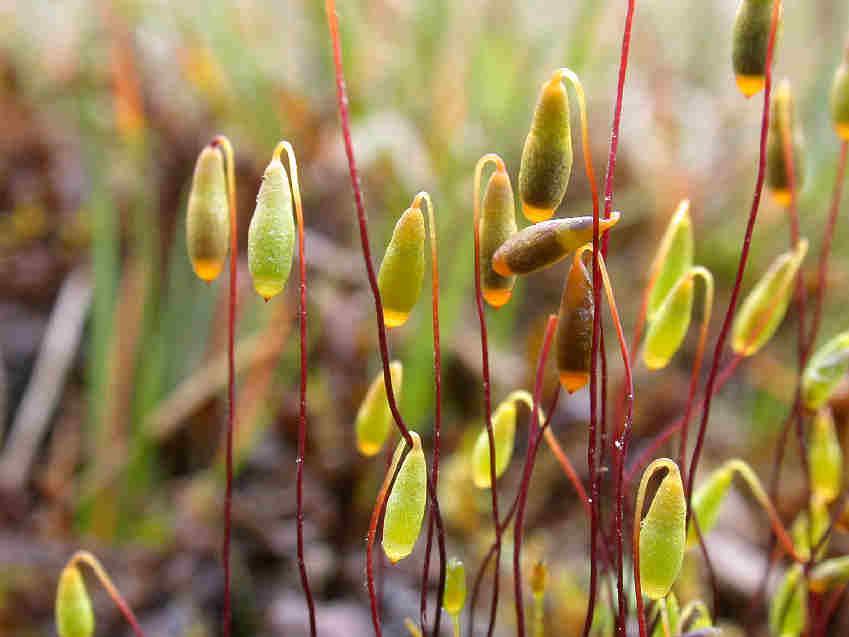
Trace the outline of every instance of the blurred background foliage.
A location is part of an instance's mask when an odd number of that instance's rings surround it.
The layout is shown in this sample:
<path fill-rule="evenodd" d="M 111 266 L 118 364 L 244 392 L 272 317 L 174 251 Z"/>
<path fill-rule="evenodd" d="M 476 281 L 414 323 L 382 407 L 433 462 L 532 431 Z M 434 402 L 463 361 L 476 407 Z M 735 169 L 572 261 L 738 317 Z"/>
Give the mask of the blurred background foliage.
<path fill-rule="evenodd" d="M 185 199 L 196 153 L 216 132 L 227 134 L 236 147 L 242 247 L 263 167 L 279 138 L 292 140 L 301 164 L 310 269 L 310 439 L 307 463 L 307 560 L 320 600 L 322 634 L 369 634 L 362 582 L 362 538 L 384 463 L 356 455 L 352 427 L 355 410 L 378 366 L 373 311 L 367 292 L 340 133 L 323 3 L 315 1 L 12 0 L 0 5 L 0 485 L 0 635 L 51 635 L 52 592 L 61 562 L 80 544 L 102 554 L 153 635 L 213 635 L 219 595 L 220 433 L 224 415 L 225 281 L 204 285 L 193 277 L 183 245 Z M 488 497 L 472 490 L 464 460 L 481 418 L 478 337 L 472 298 L 471 192 L 473 163 L 486 151 L 502 154 L 514 179 L 538 87 L 555 67 L 569 66 L 583 78 L 588 95 L 594 161 L 603 175 L 625 3 L 594 0 L 359 0 L 339 3 L 346 72 L 374 248 L 379 258 L 397 217 L 421 188 L 434 195 L 439 229 L 446 395 L 444 497 L 451 549 L 475 566 L 489 539 Z M 738 95 L 730 68 L 730 29 L 736 2 L 645 0 L 638 7 L 624 109 L 615 202 L 624 219 L 612 233 L 610 266 L 627 329 L 634 324 L 646 271 L 661 231 L 681 196 L 693 200 L 697 260 L 716 273 L 722 309 L 736 265 L 755 174 L 761 101 Z M 294 289 L 266 306 L 251 291 L 242 251 L 238 340 L 237 629 L 239 635 L 301 635 L 304 622 L 294 560 L 293 486 L 297 356 Z M 827 118 L 827 90 L 849 27 L 849 7 L 844 0 L 787 1 L 776 71 L 794 84 L 806 145 L 801 225 L 816 254 L 834 177 L 838 145 Z M 744 367 L 714 409 L 706 466 L 740 454 L 765 470 L 795 384 L 795 329 L 790 318 L 766 351 Z M 579 504 L 548 456 L 542 457 L 533 485 L 527 555 L 546 556 L 555 574 L 550 621 L 568 634 L 583 620 L 587 533 Z M 509 307 L 491 313 L 495 399 L 528 384 L 545 317 L 558 306 L 563 266 L 521 281 Z M 427 439 L 433 418 L 430 312 L 422 301 L 407 326 L 391 333 L 392 349 L 406 367 L 401 409 Z M 721 612 L 739 623 L 768 534 L 740 504 L 723 526 L 736 558 L 722 561 Z M 682 409 L 694 337 L 668 372 L 637 371 L 636 450 Z M 766 200 L 758 223 L 746 288 L 789 243 L 783 209 Z M 822 336 L 845 327 L 849 224 L 840 219 Z M 402 616 L 416 613 L 413 562 L 388 572 L 393 587 L 385 587 L 387 630 L 399 635 Z M 586 396 L 562 401 L 556 429 L 582 474 Z M 585 175 L 577 167 L 561 214 L 590 214 Z M 780 509 L 789 520 L 804 498 L 796 462 L 790 462 Z M 109 634 L 124 634 L 104 597 L 96 598 Z M 701 577 L 695 568 L 680 585 L 697 596 Z M 517 479 L 511 472 L 502 489 L 510 494 Z M 502 625 L 508 635 L 513 615 L 505 610 Z M 815 285 L 810 257 L 806 280 Z"/>

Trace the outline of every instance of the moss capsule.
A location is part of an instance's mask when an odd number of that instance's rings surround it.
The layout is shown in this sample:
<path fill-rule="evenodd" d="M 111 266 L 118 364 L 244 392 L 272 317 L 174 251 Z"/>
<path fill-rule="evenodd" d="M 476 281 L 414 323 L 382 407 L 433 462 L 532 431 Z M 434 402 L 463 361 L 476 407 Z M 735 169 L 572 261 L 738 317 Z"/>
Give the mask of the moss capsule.
<path fill-rule="evenodd" d="M 801 189 L 803 181 L 803 141 L 801 133 L 795 121 L 794 105 L 791 87 L 788 81 L 784 80 L 777 87 L 771 98 L 771 116 L 767 149 L 766 182 L 774 200 L 781 206 L 789 206 L 792 199 L 790 176 L 786 159 L 788 150 L 784 141 L 791 143 L 790 153 L 793 159 L 793 172 L 797 191 Z"/>
<path fill-rule="evenodd" d="M 382 301 L 384 318 L 386 326 L 391 328 L 403 325 L 407 320 L 418 299 L 421 290 L 424 274 L 425 226 L 423 214 L 419 208 L 408 208 L 402 215 L 397 222 L 379 270 L 378 283 Z"/>
<path fill-rule="evenodd" d="M 673 461 L 665 459 L 654 463 L 647 468 L 640 489 L 644 492 L 647 480 L 660 466 L 667 468 L 667 473 L 662 480 L 646 515 L 641 522 L 639 532 L 640 572 L 642 594 L 650 599 L 657 600 L 666 597 L 678 577 L 683 560 L 685 545 L 686 500 L 679 470 Z"/>
<path fill-rule="evenodd" d="M 358 410 L 355 423 L 357 449 L 365 456 L 373 456 L 381 450 L 391 430 L 393 417 L 388 402 L 382 369 L 374 378 Z M 390 366 L 390 373 L 396 398 L 400 396 L 403 378 L 403 364 L 399 361 L 391 361 Z"/>
<path fill-rule="evenodd" d="M 291 271 L 293 256 L 295 230 L 291 195 L 288 174 L 281 161 L 275 157 L 265 169 L 254 212 L 250 224 L 248 236 L 248 263 L 255 290 L 262 297 L 267 300 L 282 291 L 285 286 Z"/>
<path fill-rule="evenodd" d="M 500 477 L 508 467 L 512 456 L 515 440 L 517 413 L 516 403 L 513 399 L 509 398 L 499 404 L 492 416 L 492 424 L 495 447 L 495 470 L 496 478 Z M 491 484 L 489 445 L 489 438 L 486 428 L 483 428 L 476 440 L 472 453 L 472 475 L 475 486 L 483 489 L 490 488 Z"/>
<path fill-rule="evenodd" d="M 186 224 L 187 251 L 195 273 L 202 280 L 211 281 L 217 278 L 222 270 L 227 256 L 230 236 L 229 211 L 223 153 L 209 144 L 201 151 L 196 163 L 188 202 Z"/>
<path fill-rule="evenodd" d="M 819 545 L 830 524 L 830 514 L 827 506 L 821 499 L 814 497 L 807 508 L 801 511 L 792 525 L 790 531 L 794 546 L 799 556 L 806 560 L 810 559 L 811 547 Z M 829 542 L 824 540 L 816 558 L 820 558 L 827 552 Z"/>
<path fill-rule="evenodd" d="M 448 562 L 446 566 L 446 576 L 443 600 L 443 607 L 448 614 L 455 617 L 461 613 L 464 607 L 466 599 L 466 581 L 465 570 L 463 562 L 453 556 Z"/>
<path fill-rule="evenodd" d="M 91 602 L 79 569 L 74 565 L 68 565 L 62 571 L 58 585 L 55 607 L 55 618 L 57 630 L 59 637 L 93 637 L 95 621 Z"/>
<path fill-rule="evenodd" d="M 592 341 L 592 330 L 594 310 L 593 288 L 590 274 L 582 259 L 580 250 L 574 256 L 565 284 L 560 305 L 556 335 L 556 354 L 558 371 L 561 385 L 570 393 L 577 391 L 589 382 Z"/>
<path fill-rule="evenodd" d="M 701 533 L 705 536 L 715 527 L 720 508 L 731 486 L 734 476 L 733 466 L 724 465 L 712 473 L 693 493 L 691 504 L 692 508 L 692 515 L 698 522 Z M 688 527 L 687 548 L 694 546 L 698 543 L 698 536 L 692 523 Z"/>
<path fill-rule="evenodd" d="M 769 622 L 772 634 L 782 637 L 797 637 L 802 634 L 806 624 L 807 608 L 807 592 L 801 566 L 797 564 L 793 566 L 786 572 L 772 598 L 770 603 Z"/>
<path fill-rule="evenodd" d="M 674 354 L 678 351 L 688 331 L 691 319 L 695 287 L 693 277 L 689 275 L 684 275 L 670 292 L 667 298 L 657 311 L 647 331 L 643 352 L 643 359 L 648 369 L 655 370 L 665 367 Z"/>
<path fill-rule="evenodd" d="M 773 0 L 741 0 L 738 7 L 733 28 L 732 53 L 733 68 L 738 88 L 745 97 L 751 97 L 763 90 L 765 83 L 766 59 L 771 23 Z"/>
<path fill-rule="evenodd" d="M 774 334 L 785 315 L 795 287 L 794 282 L 808 248 L 807 240 L 801 239 L 794 250 L 784 253 L 775 259 L 768 270 L 745 299 L 734 321 L 732 335 L 732 349 L 742 356 L 751 356 L 761 349 Z"/>
<path fill-rule="evenodd" d="M 812 425 L 808 447 L 808 463 L 811 475 L 811 485 L 814 496 L 823 502 L 828 503 L 832 502 L 840 495 L 843 485 L 843 454 L 831 410 L 826 406 L 818 411 Z"/>
<path fill-rule="evenodd" d="M 832 123 L 839 137 L 845 141 L 849 141 L 849 52 L 846 57 L 836 71 L 832 86 L 830 101 Z"/>
<path fill-rule="evenodd" d="M 515 281 L 515 276 L 503 276 L 492 269 L 492 256 L 499 247 L 517 232 L 514 197 L 508 173 L 500 167 L 491 175 L 484 192 L 481 217 L 479 222 L 480 244 L 480 260 L 479 264 L 483 297 L 492 307 L 501 307 L 509 301 Z"/>
<path fill-rule="evenodd" d="M 824 560 L 813 568 L 809 576 L 810 586 L 813 591 L 819 593 L 823 593 L 835 587 L 849 582 L 849 555 L 843 555 L 845 556 Z"/>
<path fill-rule="evenodd" d="M 672 289 L 679 281 L 693 266 L 694 244 L 692 223 L 690 215 L 690 204 L 687 199 L 680 203 L 668 225 L 662 239 L 652 267 L 654 272 L 654 280 L 649 296 L 647 308 L 647 317 L 650 321 L 660 308 Z"/>
<path fill-rule="evenodd" d="M 411 553 L 420 534 L 425 509 L 427 493 L 427 472 L 426 461 L 418 433 L 412 432 L 413 446 L 405 457 L 397 474 L 386 504 L 382 545 L 385 554 L 392 563 L 396 563 Z"/>
<path fill-rule="evenodd" d="M 593 220 L 591 216 L 549 220 L 527 227 L 514 235 L 498 248 L 492 258 L 492 266 L 495 272 L 503 276 L 524 275 L 546 268 L 560 261 L 573 251 L 591 241 L 593 234 Z M 616 225 L 620 218 L 620 212 L 613 212 L 610 218 L 600 220 L 599 229 L 603 233 Z"/>
<path fill-rule="evenodd" d="M 834 337 L 815 352 L 806 366 L 802 378 L 802 392 L 804 403 L 809 409 L 816 410 L 823 406 L 831 397 L 840 381 L 849 371 L 849 330 Z"/>
<path fill-rule="evenodd" d="M 555 74 L 542 87 L 536 105 L 530 130 L 526 138 L 522 153 L 519 177 L 519 190 L 525 217 L 532 222 L 542 221 L 550 218 L 565 196 L 571 174 L 573 159 L 570 124 L 569 100 L 567 92 L 559 74 Z"/>

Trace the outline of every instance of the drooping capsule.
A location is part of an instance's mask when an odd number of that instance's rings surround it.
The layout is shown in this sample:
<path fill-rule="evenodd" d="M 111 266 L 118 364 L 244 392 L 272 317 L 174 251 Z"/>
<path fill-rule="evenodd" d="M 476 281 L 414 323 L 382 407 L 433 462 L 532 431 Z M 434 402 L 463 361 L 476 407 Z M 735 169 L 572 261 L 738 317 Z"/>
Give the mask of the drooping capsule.
<path fill-rule="evenodd" d="M 566 281 L 561 299 L 556 332 L 556 357 L 560 383 L 571 394 L 589 383 L 592 343 L 592 331 L 594 310 L 593 287 L 590 273 L 582 260 L 581 251 L 576 251 Z"/>
<path fill-rule="evenodd" d="M 767 146 L 766 183 L 774 200 L 781 206 L 789 206 L 792 198 L 790 177 L 787 161 L 788 149 L 793 159 L 793 170 L 795 185 L 797 192 L 801 189 L 803 181 L 803 140 L 800 129 L 796 124 L 792 91 L 789 81 L 783 80 L 772 94 L 771 101 L 771 116 Z M 785 142 L 792 146 L 789 150 Z"/>
<path fill-rule="evenodd" d="M 698 522 L 701 533 L 704 537 L 713 529 L 716 524 L 720 508 L 729 490 L 733 480 L 734 472 L 733 466 L 726 464 L 712 472 L 706 481 L 701 484 L 693 493 L 691 502 L 692 516 Z M 695 546 L 698 542 L 698 535 L 691 519 L 688 530 L 687 547 Z"/>
<path fill-rule="evenodd" d="M 793 250 L 782 254 L 775 259 L 768 270 L 751 291 L 742 304 L 734 320 L 732 335 L 732 349 L 742 356 L 751 356 L 761 349 L 773 335 L 784 318 L 795 288 L 795 279 L 808 248 L 807 239 L 801 239 Z"/>
<path fill-rule="evenodd" d="M 417 206 L 406 210 L 397 222 L 379 270 L 378 282 L 383 308 L 384 319 L 386 326 L 391 328 L 401 326 L 406 322 L 419 297 L 423 282 L 425 262 L 425 224 L 423 214 Z"/>
<path fill-rule="evenodd" d="M 849 582 L 849 555 L 824 560 L 812 569 L 809 578 L 810 586 L 813 591 L 817 593 L 824 593 L 836 587 Z"/>
<path fill-rule="evenodd" d="M 509 301 L 515 281 L 515 276 L 503 276 L 492 269 L 492 258 L 497 249 L 517 232 L 514 197 L 509 175 L 500 165 L 488 180 L 483 198 L 481 216 L 479 222 L 480 250 L 480 259 L 479 264 L 483 297 L 493 307 L 501 307 Z"/>
<path fill-rule="evenodd" d="M 766 59 L 771 23 L 773 0 L 742 0 L 738 6 L 733 28 L 732 55 L 733 68 L 738 88 L 745 97 L 751 97 L 763 90 L 765 83 Z"/>
<path fill-rule="evenodd" d="M 397 474 L 386 504 L 382 545 L 384 553 L 393 564 L 406 557 L 411 553 L 420 534 L 425 509 L 427 493 L 427 466 L 420 438 L 416 432 L 410 432 L 414 444 L 403 460 Z"/>
<path fill-rule="evenodd" d="M 847 53 L 837 70 L 833 81 L 830 100 L 832 123 L 839 137 L 845 141 L 849 141 L 849 49 Z"/>
<path fill-rule="evenodd" d="M 801 635 L 805 628 L 807 613 L 807 592 L 801 565 L 795 564 L 787 570 L 771 599 L 769 617 L 769 623 L 772 634 L 784 637 L 797 637 Z"/>
<path fill-rule="evenodd" d="M 515 442 L 517 411 L 516 403 L 513 399 L 509 398 L 498 405 L 491 418 L 495 450 L 495 472 L 496 478 L 500 477 L 509 465 Z M 472 453 L 472 476 L 475 486 L 482 489 L 490 488 L 491 481 L 489 445 L 489 438 L 487 430 L 483 428 L 476 440 Z"/>
<path fill-rule="evenodd" d="M 263 299 L 268 300 L 282 291 L 286 284 L 292 268 L 295 232 L 292 199 L 287 171 L 278 157 L 274 157 L 265 169 L 254 212 L 250 223 L 248 235 L 248 263 L 255 290 Z"/>
<path fill-rule="evenodd" d="M 643 351 L 643 360 L 649 370 L 656 370 L 665 367 L 680 347 L 688 331 L 691 319 L 694 295 L 694 281 L 692 276 L 685 274 L 670 292 L 665 301 L 658 309 L 647 331 Z"/>
<path fill-rule="evenodd" d="M 79 569 L 75 565 L 71 564 L 64 568 L 60 576 L 57 590 L 55 606 L 55 618 L 57 630 L 59 637 L 93 637 L 95 620 L 91 602 Z"/>
<path fill-rule="evenodd" d="M 542 87 L 536 105 L 530 130 L 524 144 L 519 175 L 519 190 L 525 217 L 532 222 L 543 221 L 550 218 L 565 196 L 571 174 L 573 158 L 570 124 L 570 111 L 568 94 L 559 74 L 555 73 Z"/>
<path fill-rule="evenodd" d="M 391 430 L 393 417 L 388 402 L 382 369 L 374 378 L 358 410 L 355 423 L 357 449 L 365 456 L 373 456 L 381 450 Z M 399 361 L 391 361 L 390 366 L 390 373 L 394 392 L 397 400 L 400 396 L 403 378 L 403 364 Z"/>
<path fill-rule="evenodd" d="M 662 480 L 646 515 L 641 522 L 639 534 L 641 592 L 650 599 L 657 600 L 665 597 L 669 593 L 679 574 L 685 550 L 686 499 L 679 469 L 673 461 L 666 459 L 654 462 L 646 470 L 644 480 L 655 472 L 659 461 L 667 469 L 667 473 Z M 645 484 L 641 484 L 641 490 L 645 490 Z"/>
<path fill-rule="evenodd" d="M 201 152 L 196 163 L 187 207 L 186 228 L 187 250 L 194 271 L 199 278 L 206 281 L 211 281 L 217 278 L 222 270 L 227 256 L 230 236 L 229 211 L 224 160 L 221 150 L 208 144 Z"/>
<path fill-rule="evenodd" d="M 831 397 L 840 381 L 849 371 L 849 330 L 835 336 L 814 353 L 805 368 L 802 378 L 802 393 L 805 406 L 812 410 L 816 410 L 823 406 Z"/>
<path fill-rule="evenodd" d="M 810 469 L 811 486 L 814 497 L 825 503 L 833 502 L 840 494 L 843 487 L 843 452 L 837 433 L 833 416 L 829 407 L 825 406 L 818 411 L 812 423 L 808 448 L 808 465 Z"/>
<path fill-rule="evenodd" d="M 443 607 L 448 614 L 455 617 L 461 613 L 465 604 L 467 590 L 464 563 L 455 557 L 451 557 L 447 563 L 446 568 L 446 573 L 445 586 L 443 598 Z"/>
<path fill-rule="evenodd" d="M 683 200 L 678 206 L 669 223 L 662 239 L 652 267 L 656 272 L 654 281 L 649 296 L 647 307 L 647 319 L 651 321 L 675 285 L 680 281 L 681 277 L 693 267 L 694 241 L 692 223 L 690 215 L 690 204 L 689 200 Z"/>
<path fill-rule="evenodd" d="M 529 226 L 515 234 L 497 249 L 492 259 L 492 266 L 495 272 L 503 276 L 524 275 L 546 268 L 560 261 L 573 251 L 591 241 L 593 234 L 593 217 L 581 217 L 563 218 L 546 221 Z M 600 235 L 615 226 L 621 216 L 619 212 L 613 212 L 609 218 L 600 220 L 599 225 Z"/>

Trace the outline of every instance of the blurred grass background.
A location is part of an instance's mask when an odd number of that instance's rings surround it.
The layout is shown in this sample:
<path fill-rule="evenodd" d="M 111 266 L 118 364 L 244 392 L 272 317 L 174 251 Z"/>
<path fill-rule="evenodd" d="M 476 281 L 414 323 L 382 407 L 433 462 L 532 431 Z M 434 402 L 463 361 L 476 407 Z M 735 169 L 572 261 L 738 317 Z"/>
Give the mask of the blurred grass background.
<path fill-rule="evenodd" d="M 193 277 L 183 245 L 185 199 L 196 153 L 215 133 L 226 133 L 236 145 L 242 247 L 262 171 L 278 138 L 292 140 L 301 164 L 310 269 L 310 449 L 307 461 L 309 563 L 330 635 L 335 617 L 347 634 L 364 634 L 344 622 L 365 621 L 361 544 L 383 463 L 356 457 L 351 426 L 356 408 L 378 366 L 375 335 L 334 101 L 335 87 L 321 1 L 13 1 L 0 6 L 0 409 L 2 511 L 0 515 L 0 635 L 51 635 L 52 591 L 61 562 L 80 544 L 101 552 L 154 634 L 213 635 L 219 596 L 219 441 L 224 412 L 225 281 L 206 286 Z M 461 451 L 480 425 L 479 355 L 472 299 L 471 191 L 473 163 L 486 151 L 502 154 L 514 179 L 538 86 L 559 66 L 570 66 L 586 83 L 596 172 L 603 176 L 625 2 L 532 0 L 360 0 L 339 3 L 346 73 L 375 254 L 379 257 L 397 217 L 421 188 L 432 192 L 438 213 L 446 390 L 445 449 Z M 691 198 L 697 237 L 696 258 L 718 277 L 720 318 L 733 277 L 754 181 L 761 100 L 738 95 L 730 68 L 730 28 L 736 3 L 646 0 L 638 5 L 625 101 L 615 206 L 625 216 L 612 235 L 610 265 L 627 328 L 632 326 L 656 241 L 680 197 Z M 239 483 L 237 489 L 238 635 L 299 635 L 303 622 L 294 562 L 293 461 L 297 359 L 294 288 L 267 306 L 252 293 L 242 252 L 239 327 Z M 801 225 L 816 255 L 835 172 L 837 142 L 827 118 L 827 91 L 849 27 L 849 8 L 843 0 L 787 1 L 776 71 L 794 84 L 806 145 Z M 706 466 L 738 454 L 765 468 L 794 388 L 795 327 L 789 319 L 767 350 L 739 373 L 714 412 Z M 489 313 L 494 345 L 495 400 L 528 383 L 544 318 L 558 306 L 563 268 L 521 280 L 509 307 Z M 545 458 L 536 478 L 531 548 L 563 565 L 563 591 L 554 612 L 581 615 L 586 532 L 574 497 Z M 422 301 L 407 327 L 392 332 L 393 355 L 405 363 L 402 410 L 418 431 L 429 432 L 432 420 L 432 356 L 429 309 Z M 681 411 L 694 339 L 668 372 L 637 376 L 637 447 Z M 445 495 L 453 548 L 474 565 L 488 530 L 486 498 L 464 488 L 463 455 L 447 462 L 444 481 L 462 486 Z M 746 287 L 790 241 L 783 211 L 767 199 L 757 229 Z M 822 336 L 845 327 L 849 223 L 839 224 Z M 415 612 L 410 564 L 390 575 L 405 585 L 387 592 L 387 625 Z M 562 215 L 590 214 L 589 189 L 578 157 Z M 798 469 L 789 468 L 782 511 L 789 519 L 802 498 Z M 570 427 L 564 435 L 573 461 L 583 471 L 583 427 Z M 563 405 L 562 423 L 582 420 L 585 396 Z M 109 634 L 123 634 L 108 604 L 96 597 Z M 733 618 L 742 606 L 730 584 L 722 609 Z M 748 532 L 756 554 L 767 534 L 759 527 Z"/>

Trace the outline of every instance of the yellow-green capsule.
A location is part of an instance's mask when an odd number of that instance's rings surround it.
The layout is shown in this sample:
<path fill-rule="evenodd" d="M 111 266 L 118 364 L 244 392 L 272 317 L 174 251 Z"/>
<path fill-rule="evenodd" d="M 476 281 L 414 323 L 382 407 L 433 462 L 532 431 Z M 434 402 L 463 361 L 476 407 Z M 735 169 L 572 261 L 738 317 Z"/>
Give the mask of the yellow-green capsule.
<path fill-rule="evenodd" d="M 391 562 L 395 563 L 406 557 L 411 553 L 420 534 L 425 509 L 427 493 L 427 471 L 426 462 L 419 435 L 414 432 L 410 432 L 413 442 L 413 446 L 404 459 L 397 474 L 386 504 L 382 543 L 384 553 Z"/>
<path fill-rule="evenodd" d="M 283 290 L 290 274 L 292 265 L 295 233 L 291 193 L 289 185 L 288 173 L 280 160 L 276 156 L 268 165 L 264 173 L 248 234 L 248 263 L 255 290 L 266 301 Z"/>
<path fill-rule="evenodd" d="M 639 539 L 641 591 L 649 599 L 657 600 L 663 598 L 669 593 L 679 574 L 683 559 L 685 549 L 686 499 L 680 473 L 676 464 L 672 460 L 664 459 L 649 466 L 644 475 L 644 482 L 661 466 L 667 468 L 667 473 L 660 484 L 648 512 L 640 524 Z M 641 484 L 641 490 L 645 491 L 645 484 Z"/>
<path fill-rule="evenodd" d="M 667 298 L 657 311 L 647 331 L 643 352 L 643 360 L 648 369 L 655 370 L 665 367 L 680 347 L 688 331 L 691 319 L 694 295 L 694 281 L 692 276 L 685 274 L 670 292 Z"/>
<path fill-rule="evenodd" d="M 498 405 L 491 418 L 495 448 L 495 472 L 496 478 L 500 477 L 509 465 L 515 442 L 517 411 L 516 403 L 511 397 Z M 484 489 L 491 487 L 489 444 L 488 431 L 483 427 L 476 440 L 472 453 L 472 475 L 475 486 Z"/>
<path fill-rule="evenodd" d="M 733 28 L 732 55 L 733 68 L 738 88 L 745 97 L 751 97 L 763 90 L 765 83 L 766 59 L 771 23 L 773 0 L 741 0 L 738 7 Z"/>
<path fill-rule="evenodd" d="M 732 349 L 742 356 L 752 356 L 771 338 L 784 318 L 795 288 L 795 279 L 808 248 L 807 239 L 800 239 L 794 250 L 784 253 L 775 259 L 768 270 L 751 291 L 742 304 L 734 320 L 732 335 Z"/>
<path fill-rule="evenodd" d="M 833 416 L 829 407 L 825 406 L 819 410 L 812 424 L 808 446 L 808 463 L 810 471 L 812 493 L 815 497 L 825 503 L 833 502 L 840 494 L 843 486 L 843 455 L 841 445 L 837 433 Z"/>
<path fill-rule="evenodd" d="M 381 450 L 391 430 L 393 417 L 388 402 L 382 369 L 374 378 L 358 410 L 355 423 L 357 449 L 365 456 L 373 456 Z M 390 366 L 390 373 L 396 400 L 400 397 L 403 378 L 403 364 L 399 361 L 391 361 Z"/>
<path fill-rule="evenodd" d="M 91 602 L 79 569 L 74 565 L 68 565 L 63 570 L 60 576 L 57 591 L 55 607 L 55 618 L 57 630 L 59 637 L 93 637 L 95 621 Z"/>
<path fill-rule="evenodd" d="M 690 215 L 690 204 L 689 200 L 683 200 L 678 206 L 669 223 L 662 239 L 652 267 L 655 272 L 654 279 L 649 295 L 647 309 L 647 319 L 651 321 L 675 285 L 680 281 L 681 277 L 693 267 L 694 241 L 692 223 Z"/>
<path fill-rule="evenodd" d="M 562 295 L 556 332 L 556 355 L 560 384 L 571 394 L 589 383 L 592 342 L 592 332 L 594 309 L 593 288 L 590 274 L 582 259 L 580 250 L 574 255 Z"/>
<path fill-rule="evenodd" d="M 501 307 L 509 301 L 515 281 L 515 276 L 503 276 L 492 269 L 492 256 L 500 246 L 517 232 L 514 196 L 508 172 L 499 165 L 488 181 L 483 197 L 481 217 L 479 221 L 480 255 L 479 264 L 483 298 L 493 307 Z"/>
<path fill-rule="evenodd" d="M 448 562 L 446 566 L 446 576 L 444 593 L 443 598 L 443 606 L 445 610 L 449 615 L 456 616 L 460 614 L 464 607 L 466 599 L 466 580 L 464 564 L 457 557 L 452 557 Z"/>
<path fill-rule="evenodd" d="M 524 143 L 519 174 L 519 190 L 525 217 L 532 222 L 543 221 L 550 218 L 565 196 L 571 174 L 573 159 L 570 124 L 570 111 L 568 94 L 559 73 L 555 73 L 542 87 L 536 105 L 530 130 Z"/>
<path fill-rule="evenodd" d="M 842 585 L 849 581 L 849 554 L 844 556 L 825 560 L 814 567 L 811 571 L 809 578 L 810 586 L 813 591 L 821 594 L 837 586 Z"/>
<path fill-rule="evenodd" d="M 772 634 L 782 637 L 797 637 L 802 634 L 805 628 L 807 612 L 807 592 L 801 566 L 797 564 L 788 569 L 781 581 L 771 600 L 769 616 L 769 623 Z"/>
<path fill-rule="evenodd" d="M 224 163 L 224 159 L 220 150 L 208 144 L 201 152 L 196 163 L 188 202 L 186 224 L 187 251 L 194 271 L 199 278 L 206 281 L 211 281 L 217 278 L 222 270 L 227 256 L 230 236 L 229 211 Z"/>
<path fill-rule="evenodd" d="M 771 116 L 767 147 L 766 182 L 773 198 L 778 204 L 785 207 L 790 205 L 792 198 L 790 177 L 786 160 L 787 154 L 786 139 L 790 142 L 793 161 L 795 186 L 797 191 L 801 190 L 803 179 L 803 139 L 800 130 L 795 121 L 794 104 L 790 82 L 784 79 L 772 94 L 771 101 Z"/>
<path fill-rule="evenodd" d="M 734 475 L 734 470 L 733 466 L 726 464 L 714 471 L 693 493 L 691 502 L 692 510 L 692 515 L 698 522 L 701 533 L 705 536 L 713 529 L 717 521 L 719 511 L 732 483 Z M 688 530 L 687 547 L 695 546 L 698 542 L 698 535 L 691 520 Z"/>
<path fill-rule="evenodd" d="M 830 525 L 830 515 L 827 505 L 821 500 L 815 497 L 811 500 L 808 508 L 800 512 L 790 529 L 795 549 L 799 556 L 806 560 L 810 558 L 811 546 L 817 546 Z M 816 557 L 820 558 L 827 551 L 828 541 L 824 541 Z M 813 524 L 809 523 L 808 511 L 810 511 Z"/>
<path fill-rule="evenodd" d="M 823 406 L 831 397 L 840 381 L 849 371 L 849 330 L 837 335 L 816 351 L 807 364 L 802 376 L 802 392 L 804 403 L 809 409 L 816 410 Z"/>
<path fill-rule="evenodd" d="M 386 326 L 391 328 L 403 325 L 407 320 L 418 299 L 422 286 L 424 274 L 425 226 L 423 214 L 419 208 L 407 208 L 397 222 L 379 270 L 378 282 L 383 308 L 384 319 Z"/>
<path fill-rule="evenodd" d="M 839 137 L 845 141 L 849 141 L 849 49 L 847 55 L 836 71 L 831 90 L 831 100 L 830 100 L 832 123 Z"/>
<path fill-rule="evenodd" d="M 492 259 L 492 266 L 495 272 L 503 276 L 524 275 L 546 268 L 560 261 L 573 251 L 591 241 L 593 236 L 593 217 L 587 216 L 554 219 L 529 226 L 515 234 L 497 249 Z M 600 234 L 615 226 L 621 216 L 619 212 L 613 212 L 609 218 L 600 220 L 599 225 Z"/>

